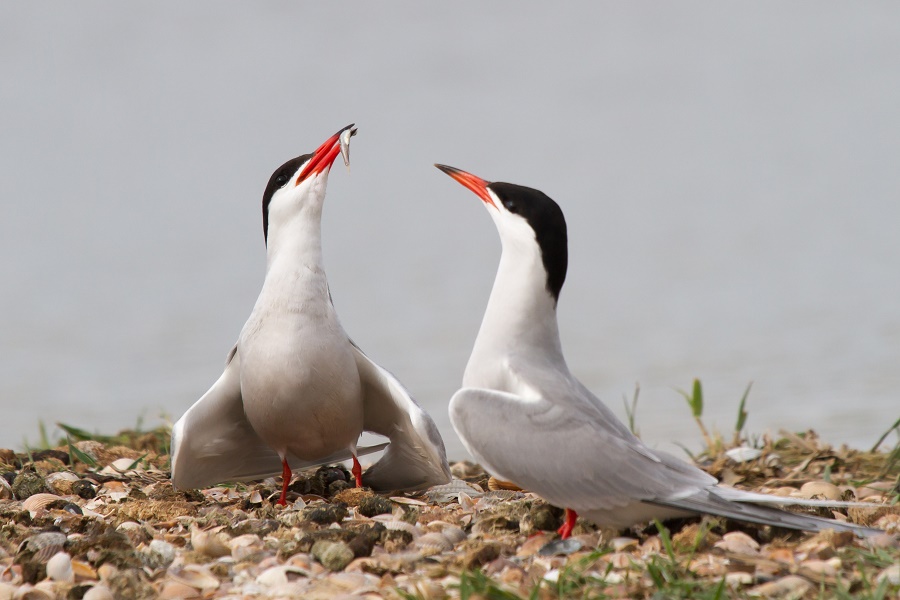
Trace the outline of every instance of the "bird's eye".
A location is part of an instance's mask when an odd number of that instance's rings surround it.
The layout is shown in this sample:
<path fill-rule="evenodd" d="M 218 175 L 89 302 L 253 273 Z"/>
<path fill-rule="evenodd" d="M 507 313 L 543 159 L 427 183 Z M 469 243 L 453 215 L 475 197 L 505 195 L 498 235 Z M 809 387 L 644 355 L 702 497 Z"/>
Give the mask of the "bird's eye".
<path fill-rule="evenodd" d="M 287 174 L 283 173 L 281 173 L 276 177 L 275 182 L 279 187 L 284 185 L 287 182 L 288 178 Z"/>
<path fill-rule="evenodd" d="M 504 199 L 503 201 L 503 205 L 505 206 L 508 211 L 515 213 L 517 208 L 516 204 L 513 200 L 509 199 Z"/>

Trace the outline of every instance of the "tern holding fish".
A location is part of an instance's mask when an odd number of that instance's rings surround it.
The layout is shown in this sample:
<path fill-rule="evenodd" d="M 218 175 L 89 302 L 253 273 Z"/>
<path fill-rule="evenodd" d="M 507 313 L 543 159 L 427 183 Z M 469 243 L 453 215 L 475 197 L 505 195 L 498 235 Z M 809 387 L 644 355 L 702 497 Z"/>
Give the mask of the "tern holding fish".
<path fill-rule="evenodd" d="M 266 276 L 259 296 L 219 379 L 174 425 L 172 433 L 172 481 L 176 488 L 198 488 L 225 481 L 253 480 L 280 474 L 284 476 L 279 504 L 284 504 L 293 469 L 352 459 L 356 483 L 383 490 L 412 490 L 448 482 L 450 478 L 443 442 L 435 424 L 394 376 L 367 357 L 345 333 L 335 312 L 322 263 L 321 220 L 329 170 L 340 152 L 349 166 L 349 140 L 356 130 L 351 124 L 329 138 L 316 151 L 287 161 L 272 174 L 263 196 L 263 229 L 267 252 Z M 357 449 L 357 442 L 363 430 L 389 437 L 389 443 Z M 385 448 L 385 455 L 362 475 L 357 456 Z"/>
<path fill-rule="evenodd" d="M 453 167 L 435 165 L 482 199 L 500 234 L 502 250 L 495 282 L 463 379 L 463 387 L 452 396 L 449 408 L 451 423 L 468 450 L 490 473 L 539 495 L 552 504 L 566 508 L 566 519 L 559 532 L 564 539 L 570 535 L 578 514 L 600 525 L 622 528 L 646 521 L 707 513 L 743 521 L 802 530 L 847 530 L 862 535 L 881 534 L 881 530 L 781 510 L 768 505 L 847 506 L 872 504 L 794 499 L 747 492 L 719 485 L 716 479 L 693 465 L 644 445 L 608 408 L 570 373 L 562 352 L 556 314 L 558 298 L 566 276 L 568 258 L 566 222 L 561 209 L 549 196 L 535 189 L 507 183 L 492 183 Z"/>

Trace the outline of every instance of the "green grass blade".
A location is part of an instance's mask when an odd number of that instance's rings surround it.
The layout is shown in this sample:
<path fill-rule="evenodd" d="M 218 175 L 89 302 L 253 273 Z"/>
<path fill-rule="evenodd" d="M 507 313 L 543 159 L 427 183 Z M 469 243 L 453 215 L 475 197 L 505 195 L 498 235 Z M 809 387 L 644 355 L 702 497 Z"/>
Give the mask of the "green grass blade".
<path fill-rule="evenodd" d="M 72 442 L 70 437 L 67 437 L 68 449 L 70 457 L 70 462 L 74 465 L 74 458 L 89 466 L 90 468 L 94 468 L 98 466 L 97 462 L 91 457 L 76 447 Z"/>

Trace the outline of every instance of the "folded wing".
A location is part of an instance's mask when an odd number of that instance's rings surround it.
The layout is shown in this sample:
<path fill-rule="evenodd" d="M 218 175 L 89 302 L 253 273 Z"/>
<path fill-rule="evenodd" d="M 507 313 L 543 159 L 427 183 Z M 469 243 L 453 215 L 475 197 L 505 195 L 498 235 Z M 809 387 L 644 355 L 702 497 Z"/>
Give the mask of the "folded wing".
<path fill-rule="evenodd" d="M 442 439 L 434 421 L 415 401 L 399 381 L 390 373 L 369 359 L 356 345 L 351 342 L 362 386 L 364 410 L 364 430 L 379 434 L 389 438 L 390 442 L 383 457 L 363 474 L 363 483 L 377 490 L 398 490 L 410 491 L 447 483 L 450 479 L 450 472 Z"/>

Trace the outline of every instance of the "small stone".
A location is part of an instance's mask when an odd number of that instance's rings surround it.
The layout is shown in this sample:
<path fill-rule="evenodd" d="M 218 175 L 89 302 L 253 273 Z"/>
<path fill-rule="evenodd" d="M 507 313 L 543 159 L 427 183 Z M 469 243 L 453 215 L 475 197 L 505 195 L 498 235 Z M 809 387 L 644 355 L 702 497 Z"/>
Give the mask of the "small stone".
<path fill-rule="evenodd" d="M 350 473 L 342 467 L 338 466 L 322 466 L 316 472 L 316 476 L 320 477 L 323 483 L 326 488 L 335 481 L 340 481 L 349 482 L 351 479 Z"/>
<path fill-rule="evenodd" d="M 331 571 L 342 571 L 354 558 L 354 552 L 345 542 L 321 540 L 315 543 L 311 550 L 311 554 L 326 568 Z"/>
<path fill-rule="evenodd" d="M 332 497 L 341 492 L 348 489 L 352 489 L 352 485 L 346 481 L 340 480 L 336 480 L 329 484 L 327 489 L 328 496 Z"/>
<path fill-rule="evenodd" d="M 358 506 L 358 511 L 360 514 L 370 518 L 379 514 L 388 514 L 392 512 L 393 508 L 393 504 L 385 498 L 377 495 L 373 495 L 360 500 Z"/>
<path fill-rule="evenodd" d="M 82 498 L 87 499 L 92 499 L 96 497 L 96 489 L 90 481 L 83 479 L 72 483 L 72 493 L 77 495 Z"/>
<path fill-rule="evenodd" d="M 304 518 L 309 521 L 322 525 L 328 525 L 332 523 L 338 523 L 348 516 L 347 506 L 342 503 L 331 504 L 309 508 L 304 510 Z"/>
<path fill-rule="evenodd" d="M 583 543 L 576 539 L 571 538 L 567 539 L 560 539 L 549 542 L 538 550 L 538 555 L 543 556 L 569 555 L 582 549 Z"/>
<path fill-rule="evenodd" d="M 316 475 L 311 476 L 300 476 L 291 483 L 288 489 L 292 492 L 302 495 L 313 495 L 325 497 L 327 488 L 320 477 Z"/>
<path fill-rule="evenodd" d="M 18 474 L 11 485 L 12 491 L 15 496 L 18 500 L 23 500 L 33 495 L 40 493 L 49 493 L 50 491 L 46 485 L 44 479 L 37 473 L 30 469 L 23 469 Z"/>
<path fill-rule="evenodd" d="M 375 545 L 381 538 L 386 529 L 382 524 L 377 523 L 371 527 L 368 527 L 359 532 L 348 544 L 354 555 L 357 558 L 370 556 L 373 550 Z"/>
<path fill-rule="evenodd" d="M 470 551 L 463 557 L 462 564 L 463 568 L 468 569 L 479 567 L 492 561 L 500 556 L 500 548 L 497 544 L 487 543 Z"/>
<path fill-rule="evenodd" d="M 519 528 L 523 531 L 529 531 L 529 524 L 531 529 L 546 531 L 557 530 L 562 524 L 563 510 L 546 504 L 540 504 L 529 510 L 523 518 Z"/>
<path fill-rule="evenodd" d="M 149 544 L 146 551 L 147 561 L 147 566 L 152 569 L 167 568 L 174 561 L 176 553 L 175 547 L 170 543 L 163 540 L 153 539 Z"/>
<path fill-rule="evenodd" d="M 340 491 L 333 496 L 332 500 L 336 502 L 342 502 L 351 507 L 358 507 L 363 500 L 375 496 L 371 489 L 363 487 L 364 488 L 351 487 Z"/>

